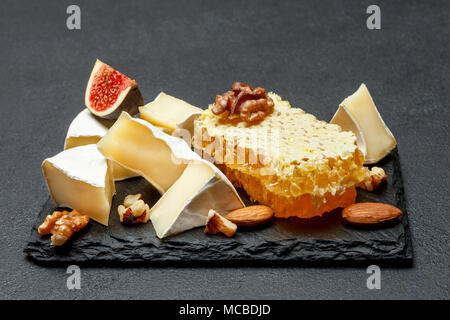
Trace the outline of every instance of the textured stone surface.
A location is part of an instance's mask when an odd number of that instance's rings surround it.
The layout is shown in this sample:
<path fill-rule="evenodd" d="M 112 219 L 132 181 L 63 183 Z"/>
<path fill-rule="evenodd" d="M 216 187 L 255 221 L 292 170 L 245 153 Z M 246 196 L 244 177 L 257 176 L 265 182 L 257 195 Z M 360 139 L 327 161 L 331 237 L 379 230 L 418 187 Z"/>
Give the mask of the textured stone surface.
<path fill-rule="evenodd" d="M 376 1 L 382 11 L 382 30 L 367 31 L 365 10 L 369 4 L 354 0 L 296 1 L 148 1 L 144 2 L 76 1 L 82 11 L 82 31 L 68 31 L 65 25 L 66 7 L 73 2 L 4 0 L 0 12 L 0 84 L 0 173 L 2 184 L 0 191 L 2 222 L 0 226 L 0 298 L 97 299 L 231 299 L 235 298 L 268 299 L 397 299 L 450 298 L 449 214 L 450 149 L 445 147 L 450 139 L 450 101 L 448 97 L 450 78 L 448 71 L 450 27 L 448 0 Z M 273 89 L 296 105 L 324 120 L 330 120 L 338 103 L 365 82 L 398 142 L 407 209 L 414 249 L 414 263 L 408 267 L 382 267 L 382 290 L 368 290 L 366 286 L 368 264 L 354 267 L 296 266 L 233 267 L 209 266 L 109 267 L 109 263 L 82 269 L 81 290 L 67 290 L 66 265 L 58 267 L 41 266 L 27 260 L 22 250 L 30 238 L 30 229 L 48 196 L 40 166 L 43 159 L 60 151 L 70 122 L 82 108 L 85 86 L 94 61 L 97 56 L 138 81 L 146 102 L 154 98 L 161 90 L 180 97 L 199 107 L 205 107 L 217 92 L 224 92 L 236 79 Z M 217 283 L 227 283 L 218 290 Z"/>
<path fill-rule="evenodd" d="M 31 233 L 31 239 L 25 250 L 29 257 L 38 262 L 52 264 L 82 263 L 97 264 L 108 262 L 121 265 L 132 264 L 190 263 L 199 265 L 205 263 L 243 265 L 284 264 L 288 263 L 299 265 L 303 263 L 324 262 L 333 263 L 378 261 L 403 262 L 412 258 L 410 238 L 401 172 L 397 148 L 391 154 L 378 164 L 384 168 L 389 178 L 386 184 L 376 192 L 359 191 L 357 202 L 370 201 L 388 203 L 400 208 L 404 213 L 400 219 L 387 225 L 372 227 L 353 227 L 344 224 L 338 209 L 322 218 L 316 218 L 311 221 L 292 218 L 288 220 L 278 219 L 265 226 L 245 230 L 241 228 L 233 238 L 206 235 L 201 227 L 161 241 L 156 236 L 151 224 L 129 227 L 121 225 L 116 210 L 127 194 L 141 192 L 145 201 L 151 205 L 159 199 L 159 194 L 141 177 L 117 183 L 117 192 L 113 204 L 108 227 L 92 222 L 75 238 L 64 246 L 57 248 L 51 246 L 48 237 L 40 238 L 37 232 L 37 228 L 47 215 L 56 210 L 53 202 L 50 198 L 45 204 Z M 316 229 L 316 233 L 308 234 L 312 229 Z"/>

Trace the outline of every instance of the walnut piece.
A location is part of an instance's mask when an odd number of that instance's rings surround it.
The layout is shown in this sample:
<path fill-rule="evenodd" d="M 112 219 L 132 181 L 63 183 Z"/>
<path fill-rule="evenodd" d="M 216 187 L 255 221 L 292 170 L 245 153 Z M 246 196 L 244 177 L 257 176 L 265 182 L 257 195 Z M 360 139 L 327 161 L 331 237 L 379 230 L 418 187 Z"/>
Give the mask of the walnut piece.
<path fill-rule="evenodd" d="M 55 246 L 60 246 L 64 244 L 72 235 L 85 227 L 88 223 L 90 219 L 88 216 L 82 214 L 76 210 L 70 211 L 55 211 L 50 215 L 47 216 L 42 224 L 38 227 L 38 231 L 40 235 L 52 234 L 51 240 L 51 244 Z"/>
<path fill-rule="evenodd" d="M 124 205 L 118 205 L 118 212 L 120 219 L 120 223 L 126 224 L 147 223 L 150 218 L 150 209 L 148 205 L 142 199 L 142 194 L 137 194 L 135 195 L 128 195 L 124 201 Z"/>
<path fill-rule="evenodd" d="M 235 82 L 230 90 L 221 95 L 216 95 L 215 102 L 211 109 L 214 114 L 227 116 L 229 120 L 238 119 L 243 121 L 252 122 L 260 121 L 267 115 L 273 112 L 274 108 L 274 102 L 267 94 L 266 89 L 259 87 L 253 88 L 245 83 L 239 82 Z"/>
<path fill-rule="evenodd" d="M 383 182 L 387 180 L 387 176 L 385 172 L 382 168 L 378 167 L 374 167 L 370 170 L 369 175 L 370 176 L 356 186 L 360 188 L 368 191 L 372 191 L 378 188 Z"/>
<path fill-rule="evenodd" d="M 230 237 L 234 235 L 237 229 L 237 226 L 233 223 L 222 216 L 215 211 L 211 209 L 208 214 L 207 223 L 204 232 L 207 233 L 212 234 L 216 234 L 220 232 L 224 234 L 228 237 Z"/>

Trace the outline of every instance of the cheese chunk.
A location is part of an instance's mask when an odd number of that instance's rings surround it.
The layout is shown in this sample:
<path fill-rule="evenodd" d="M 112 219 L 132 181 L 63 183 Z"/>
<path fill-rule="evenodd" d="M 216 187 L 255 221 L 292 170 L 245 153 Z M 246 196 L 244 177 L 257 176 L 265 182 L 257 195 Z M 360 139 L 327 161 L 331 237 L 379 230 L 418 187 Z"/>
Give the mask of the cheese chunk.
<path fill-rule="evenodd" d="M 396 145 L 396 141 L 393 135 L 383 120 L 373 101 L 371 96 L 365 84 L 361 84 L 358 90 L 353 94 L 345 99 L 340 105 L 345 107 L 351 117 L 346 119 L 342 118 L 342 112 L 338 111 L 330 122 L 341 125 L 346 126 L 344 122 L 353 120 L 360 131 L 360 134 L 364 140 L 366 149 L 365 164 L 372 164 L 378 162 L 388 154 Z"/>
<path fill-rule="evenodd" d="M 192 151 L 188 145 L 181 139 L 168 135 L 158 128 L 146 121 L 134 118 L 124 111 L 119 118 L 104 137 L 99 141 L 97 145 L 100 151 L 107 157 L 117 162 L 123 166 L 137 173 L 143 177 L 149 182 L 162 194 L 181 176 L 189 161 L 200 158 L 197 154 Z"/>
<path fill-rule="evenodd" d="M 212 208 L 221 214 L 225 214 L 230 211 L 244 206 L 235 189 L 226 177 L 216 168 L 210 163 L 204 160 L 192 161 L 186 168 L 180 177 L 167 191 L 151 209 L 151 221 L 159 238 L 164 238 L 197 227 L 206 225 L 209 210 Z"/>
<path fill-rule="evenodd" d="M 42 166 L 44 176 L 52 198 L 55 202 L 57 206 L 68 207 L 77 210 L 93 219 L 101 224 L 108 225 L 109 214 L 111 207 L 112 198 L 115 192 L 112 168 L 109 164 L 109 162 L 98 150 L 94 144 L 84 146 L 76 147 L 63 151 L 55 156 L 44 160 Z"/>
<path fill-rule="evenodd" d="M 161 92 L 153 101 L 144 106 L 139 108 L 140 117 L 154 125 L 167 129 L 169 133 L 171 133 L 181 126 L 180 124 L 186 123 L 187 118 L 192 118 L 187 122 L 192 124 L 193 128 L 193 122 L 192 117 L 196 115 L 197 117 L 201 114 L 202 110 L 182 100 Z"/>
<path fill-rule="evenodd" d="M 65 141 L 64 150 L 84 145 L 95 144 L 105 135 L 114 122 L 96 117 L 86 108 L 78 114 L 71 123 L 68 130 Z M 137 174 L 123 167 L 116 163 L 113 163 L 114 180 L 118 181 L 137 176 Z"/>

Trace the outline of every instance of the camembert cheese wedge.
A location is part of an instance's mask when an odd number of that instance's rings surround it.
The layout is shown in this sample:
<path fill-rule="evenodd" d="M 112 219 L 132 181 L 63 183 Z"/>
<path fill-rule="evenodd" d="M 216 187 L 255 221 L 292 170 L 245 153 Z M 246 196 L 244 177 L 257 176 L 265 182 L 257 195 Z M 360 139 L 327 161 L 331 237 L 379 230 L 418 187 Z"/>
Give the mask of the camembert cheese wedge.
<path fill-rule="evenodd" d="M 95 144 L 88 145 L 71 148 L 60 153 L 53 157 L 44 160 L 42 166 L 43 172 L 50 194 L 57 206 L 72 208 L 90 217 L 96 221 L 107 226 L 111 207 L 112 198 L 115 192 L 115 188 L 112 167 L 109 162 L 98 150 Z"/>
<path fill-rule="evenodd" d="M 128 113 L 123 112 L 104 137 L 98 142 L 97 146 L 104 156 L 111 159 L 130 170 L 135 172 L 146 179 L 150 183 L 162 194 L 180 177 L 189 162 L 184 160 L 191 160 L 193 153 L 183 140 L 166 134 L 159 128 L 144 120 L 131 117 Z"/>
<path fill-rule="evenodd" d="M 357 91 L 342 101 L 337 111 L 330 122 L 331 123 L 340 125 L 344 130 L 348 130 L 354 132 L 357 138 L 359 148 L 365 153 L 365 164 L 372 164 L 376 163 L 386 156 L 396 145 L 396 141 L 392 133 L 383 120 L 365 84 L 362 84 Z"/>
<path fill-rule="evenodd" d="M 195 160 L 190 162 L 180 177 L 167 191 L 151 209 L 151 221 L 159 238 L 164 238 L 197 227 L 206 225 L 209 210 L 213 208 L 220 214 L 225 214 L 230 211 L 244 207 L 240 198 L 230 181 L 224 176 L 222 172 L 209 162 L 204 160 Z"/>
<path fill-rule="evenodd" d="M 86 108 L 78 114 L 70 124 L 66 137 L 64 146 L 64 150 L 84 145 L 95 144 L 103 137 L 115 121 L 102 119 L 95 116 Z M 116 163 L 113 163 L 114 180 L 118 181 L 137 176 L 137 174 L 123 167 Z"/>

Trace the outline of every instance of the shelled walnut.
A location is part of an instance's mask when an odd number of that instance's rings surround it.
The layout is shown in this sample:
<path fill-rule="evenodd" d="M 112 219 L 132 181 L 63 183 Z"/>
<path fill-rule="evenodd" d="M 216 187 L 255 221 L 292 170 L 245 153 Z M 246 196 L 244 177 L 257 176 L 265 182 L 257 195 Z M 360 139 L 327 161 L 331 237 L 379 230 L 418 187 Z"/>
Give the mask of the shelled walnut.
<path fill-rule="evenodd" d="M 142 196 L 139 192 L 138 194 L 125 196 L 123 205 L 118 205 L 118 212 L 120 219 L 120 223 L 126 224 L 147 223 L 150 218 L 150 209 L 148 205 L 142 200 Z"/>
<path fill-rule="evenodd" d="M 38 231 L 40 235 L 52 234 L 51 240 L 51 244 L 55 246 L 60 246 L 64 244 L 74 233 L 79 231 L 87 225 L 90 219 L 88 216 L 82 214 L 76 210 L 70 211 L 54 211 L 52 214 L 47 216 L 42 224 L 38 227 Z"/>
<path fill-rule="evenodd" d="M 273 112 L 274 108 L 274 102 L 267 94 L 266 89 L 259 87 L 253 88 L 245 83 L 239 82 L 235 82 L 230 90 L 221 95 L 216 95 L 215 102 L 211 109 L 214 114 L 219 115 L 223 114 L 231 120 L 238 119 L 249 122 L 254 122 L 262 120 L 267 115 Z"/>
<path fill-rule="evenodd" d="M 378 188 L 383 182 L 387 180 L 387 176 L 385 172 L 382 168 L 378 167 L 372 167 L 372 168 L 369 172 L 369 176 L 363 181 L 356 186 L 358 187 L 365 190 L 372 191 Z"/>

